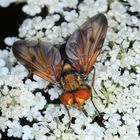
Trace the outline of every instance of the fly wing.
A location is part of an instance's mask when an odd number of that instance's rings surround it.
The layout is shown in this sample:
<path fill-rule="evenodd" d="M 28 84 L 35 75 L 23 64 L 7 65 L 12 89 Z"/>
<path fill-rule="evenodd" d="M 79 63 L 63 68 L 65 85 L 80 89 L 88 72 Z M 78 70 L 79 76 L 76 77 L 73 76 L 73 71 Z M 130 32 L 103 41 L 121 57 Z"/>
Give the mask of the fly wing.
<path fill-rule="evenodd" d="M 94 64 L 96 59 L 99 54 L 103 44 L 105 37 L 107 29 L 107 21 L 106 17 L 102 14 L 98 14 L 98 15 L 92 17 L 87 21 L 77 30 L 72 34 L 66 45 L 66 53 L 68 57 L 68 58 L 72 65 L 76 70 L 84 72 L 87 75 L 91 72 L 93 64 Z"/>
<path fill-rule="evenodd" d="M 50 44 L 45 43 L 40 41 L 33 41 L 21 40 L 16 42 L 15 42 L 13 46 L 13 53 L 19 62 L 25 66 L 29 71 L 37 75 L 50 82 L 54 84 L 57 83 L 57 82 L 60 77 L 62 70 L 63 61 L 62 61 L 60 53 L 58 49 L 54 47 Z"/>

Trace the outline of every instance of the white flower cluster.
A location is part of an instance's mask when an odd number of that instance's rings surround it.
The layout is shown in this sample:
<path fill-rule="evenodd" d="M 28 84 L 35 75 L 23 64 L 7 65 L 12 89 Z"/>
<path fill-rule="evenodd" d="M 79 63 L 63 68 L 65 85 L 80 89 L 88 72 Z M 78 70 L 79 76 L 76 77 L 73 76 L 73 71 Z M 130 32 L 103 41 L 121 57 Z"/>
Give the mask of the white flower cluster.
<path fill-rule="evenodd" d="M 48 84 L 49 83 L 34 75 L 31 79 L 27 77 L 28 73 L 26 69 L 16 61 L 11 51 L 4 50 L 0 50 L 0 115 L 0 139 L 3 138 L 2 134 L 6 132 L 8 137 L 14 137 L 21 138 L 24 140 L 32 139 L 41 140 L 61 140 L 74 140 L 78 139 L 83 140 L 140 140 L 139 132 L 140 122 L 140 115 L 139 111 L 140 105 L 140 21 L 138 13 L 140 12 L 140 4 L 139 0 L 130 0 L 121 2 L 117 0 L 115 1 L 99 0 L 85 0 L 81 1 L 75 0 L 26 0 L 26 4 L 23 8 L 23 11 L 32 16 L 40 13 L 44 7 L 49 14 L 44 18 L 40 16 L 36 16 L 32 18 L 25 19 L 19 29 L 19 38 L 23 38 L 30 40 L 35 39 L 39 39 L 47 41 L 55 45 L 58 44 L 65 43 L 66 39 L 72 34 L 74 30 L 78 28 L 87 18 L 101 12 L 105 13 L 108 20 L 108 27 L 107 36 L 100 56 L 99 56 L 95 65 L 96 69 L 95 85 L 94 86 L 97 91 L 97 95 L 93 94 L 93 100 L 103 117 L 96 116 L 96 111 L 90 100 L 86 102 L 85 109 L 90 116 L 86 118 L 82 112 L 74 108 L 69 108 L 70 115 L 74 120 L 70 128 L 68 127 L 69 123 L 69 117 L 63 105 L 51 104 L 47 104 L 47 100 L 39 90 L 45 89 Z M 50 96 L 50 100 L 54 100 L 58 98 L 59 94 L 61 93 L 60 89 L 54 87 L 48 90 Z M 18 2 L 22 0 L 0 0 L 0 5 L 4 7 L 8 6 L 11 2 Z M 7 45 L 12 45 L 18 38 L 16 37 L 9 37 L 4 40 Z M 93 72 L 89 76 L 89 84 L 90 84 Z M 23 119 L 25 119 L 27 123 L 22 124 Z"/>
<path fill-rule="evenodd" d="M 130 11 L 135 12 L 136 12 L 140 13 L 140 1 L 138 0 L 128 0 L 128 1 L 130 5 Z"/>
<path fill-rule="evenodd" d="M 105 12 L 107 9 L 107 4 L 106 0 L 102 2 L 102 0 L 98 0 L 98 2 L 92 1 L 94 0 L 90 0 L 87 2 L 85 1 L 77 6 L 78 2 L 78 0 L 67 0 L 69 1 L 61 0 L 28 0 L 26 5 L 23 7 L 23 11 L 32 16 L 37 14 L 41 12 L 41 8 L 46 7 L 46 11 L 48 9 L 49 14 L 44 18 L 40 17 L 41 16 L 36 16 L 32 18 L 25 19 L 19 29 L 19 37 L 21 38 L 25 38 L 29 40 L 32 39 L 39 39 L 44 40 L 53 44 L 60 44 L 65 42 L 65 38 L 67 37 L 75 31 L 87 18 L 92 16 L 99 12 Z M 80 11 L 77 14 L 76 8 Z M 6 40 L 6 43 L 9 44 L 9 40 Z M 72 10 L 71 11 L 67 10 L 67 9 L 71 8 Z M 62 22 L 61 15 L 64 19 Z M 14 43 L 15 39 L 16 38 L 12 38 Z M 60 23 L 57 26 L 56 23 Z"/>

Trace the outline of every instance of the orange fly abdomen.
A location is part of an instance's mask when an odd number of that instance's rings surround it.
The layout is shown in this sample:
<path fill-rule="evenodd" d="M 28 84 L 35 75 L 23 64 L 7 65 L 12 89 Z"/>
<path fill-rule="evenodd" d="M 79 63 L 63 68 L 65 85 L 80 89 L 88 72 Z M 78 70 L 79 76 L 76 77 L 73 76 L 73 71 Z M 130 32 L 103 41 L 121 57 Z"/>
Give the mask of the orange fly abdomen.
<path fill-rule="evenodd" d="M 75 97 L 75 101 L 77 105 L 78 104 L 83 105 L 85 101 L 86 101 L 90 98 L 92 93 L 91 94 L 91 89 L 80 89 L 82 90 L 78 90 L 78 91 L 74 93 Z"/>
<path fill-rule="evenodd" d="M 85 101 L 86 101 L 90 98 L 91 94 L 91 89 L 81 89 L 79 90 L 75 91 L 77 92 L 71 93 L 63 93 L 60 95 L 60 99 L 64 105 L 65 104 L 68 105 L 73 106 L 73 105 L 78 107 L 83 105 Z"/>
<path fill-rule="evenodd" d="M 60 95 L 60 99 L 62 103 L 67 105 L 72 106 L 74 103 L 74 98 L 73 94 L 69 93 L 63 93 Z"/>

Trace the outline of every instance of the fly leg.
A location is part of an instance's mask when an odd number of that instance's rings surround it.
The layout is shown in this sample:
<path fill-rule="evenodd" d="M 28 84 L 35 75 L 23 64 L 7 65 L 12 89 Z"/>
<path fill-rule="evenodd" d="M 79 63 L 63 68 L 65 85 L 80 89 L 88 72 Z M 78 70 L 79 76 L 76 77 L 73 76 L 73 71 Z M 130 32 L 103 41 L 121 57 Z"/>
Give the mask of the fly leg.
<path fill-rule="evenodd" d="M 91 85 L 96 95 L 98 95 L 94 87 L 95 75 L 95 71 L 96 73 L 94 65 L 93 67 L 94 71 L 91 83 Z M 101 115 L 101 114 L 95 105 L 93 101 L 93 95 L 91 93 L 91 101 L 94 107 L 99 115 L 100 117 Z"/>
<path fill-rule="evenodd" d="M 64 104 L 64 106 L 67 112 L 69 118 L 69 122 L 68 126 L 70 129 L 71 125 L 71 118 L 69 110 L 67 106 L 67 105 Z"/>
<path fill-rule="evenodd" d="M 100 117 L 101 115 L 101 114 L 97 108 L 93 101 L 93 95 L 91 93 L 91 101 L 98 114 Z"/>
<path fill-rule="evenodd" d="M 86 110 L 85 110 L 83 106 L 82 106 L 81 110 L 86 117 L 88 117 L 88 114 Z"/>
<path fill-rule="evenodd" d="M 103 100 L 102 102 L 103 99 L 100 97 L 98 95 L 94 87 L 95 75 L 96 70 L 94 66 L 93 65 L 92 71 L 94 68 L 94 71 L 92 79 L 91 85 L 95 93 L 101 101 L 103 104 Z"/>

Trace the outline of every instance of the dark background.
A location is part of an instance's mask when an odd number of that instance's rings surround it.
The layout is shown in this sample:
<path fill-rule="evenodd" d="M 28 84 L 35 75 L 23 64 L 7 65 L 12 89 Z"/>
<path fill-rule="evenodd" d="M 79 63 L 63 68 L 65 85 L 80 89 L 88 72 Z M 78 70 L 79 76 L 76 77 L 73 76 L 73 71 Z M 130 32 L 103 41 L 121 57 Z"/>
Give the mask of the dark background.
<path fill-rule="evenodd" d="M 4 49 L 6 45 L 5 46 L 4 41 L 5 37 L 19 36 L 18 35 L 18 29 L 20 25 L 21 25 L 23 20 L 26 16 L 26 14 L 22 12 L 22 8 L 23 4 L 20 4 L 18 5 L 13 4 L 9 6 L 10 7 L 4 8 L 0 7 L 0 49 Z"/>

